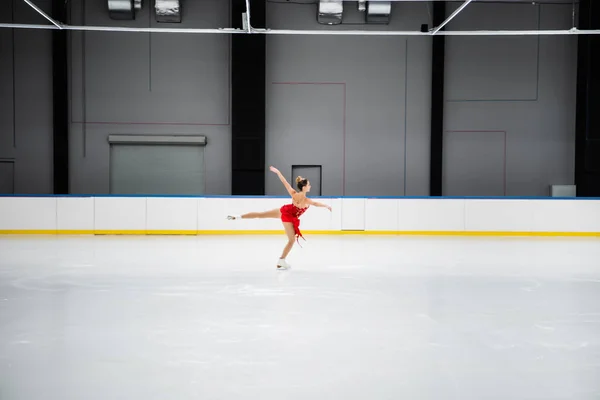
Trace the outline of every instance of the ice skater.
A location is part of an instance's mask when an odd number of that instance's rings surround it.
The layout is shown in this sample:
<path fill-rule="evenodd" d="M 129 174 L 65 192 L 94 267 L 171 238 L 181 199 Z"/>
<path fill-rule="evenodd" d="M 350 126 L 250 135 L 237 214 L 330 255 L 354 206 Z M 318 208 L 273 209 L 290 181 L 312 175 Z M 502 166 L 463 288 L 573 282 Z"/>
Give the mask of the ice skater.
<path fill-rule="evenodd" d="M 327 205 L 308 198 L 306 193 L 310 192 L 311 186 L 309 180 L 300 176 L 295 179 L 299 191 L 294 190 L 277 168 L 271 166 L 269 169 L 277 175 L 292 198 L 291 204 L 285 204 L 281 208 L 263 212 L 252 212 L 238 216 L 229 215 L 227 219 L 244 219 L 267 218 L 274 218 L 281 219 L 286 234 L 288 238 L 288 242 L 285 246 L 277 264 L 277 269 L 287 269 L 291 266 L 285 261 L 294 244 L 294 240 L 298 241 L 299 237 L 304 238 L 299 229 L 300 222 L 299 218 L 311 205 L 326 208 L 331 212 L 331 207 Z"/>

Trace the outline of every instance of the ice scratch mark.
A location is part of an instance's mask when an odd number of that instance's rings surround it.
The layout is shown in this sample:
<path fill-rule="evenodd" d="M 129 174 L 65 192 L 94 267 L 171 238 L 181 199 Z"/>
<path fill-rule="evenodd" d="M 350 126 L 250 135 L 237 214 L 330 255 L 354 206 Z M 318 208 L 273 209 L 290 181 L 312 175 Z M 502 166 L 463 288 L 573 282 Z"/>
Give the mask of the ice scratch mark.
<path fill-rule="evenodd" d="M 537 324 L 533 326 L 537 327 L 536 328 L 549 331 L 555 331 L 555 328 L 550 326 L 545 326 Z"/>
<path fill-rule="evenodd" d="M 417 314 L 418 317 L 421 318 L 425 319 L 437 324 L 438 323 L 439 323 L 438 321 L 434 319 L 430 316 L 427 314 L 420 313 L 422 314 Z"/>
<path fill-rule="evenodd" d="M 542 286 L 540 282 L 535 280 L 534 280 L 527 281 L 533 285 L 531 286 L 521 287 L 521 290 L 530 292 Z"/>
<path fill-rule="evenodd" d="M 581 278 L 580 278 L 571 278 L 570 281 L 581 282 L 598 283 L 600 283 L 600 279 Z"/>

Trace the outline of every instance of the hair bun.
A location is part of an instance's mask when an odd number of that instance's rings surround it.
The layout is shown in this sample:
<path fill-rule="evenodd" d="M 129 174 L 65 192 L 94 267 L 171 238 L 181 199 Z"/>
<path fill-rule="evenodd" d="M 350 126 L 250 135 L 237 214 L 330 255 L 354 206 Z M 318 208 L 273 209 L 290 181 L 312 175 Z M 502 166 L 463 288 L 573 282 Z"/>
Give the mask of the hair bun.
<path fill-rule="evenodd" d="M 302 181 L 304 179 L 300 176 L 299 175 L 296 179 L 296 183 L 298 183 Z"/>

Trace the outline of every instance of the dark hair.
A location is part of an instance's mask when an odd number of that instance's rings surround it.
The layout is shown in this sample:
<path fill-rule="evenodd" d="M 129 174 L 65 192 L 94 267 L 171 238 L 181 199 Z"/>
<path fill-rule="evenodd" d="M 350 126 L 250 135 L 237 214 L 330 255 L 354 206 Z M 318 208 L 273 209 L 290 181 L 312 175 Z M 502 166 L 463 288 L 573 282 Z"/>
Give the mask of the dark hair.
<path fill-rule="evenodd" d="M 299 175 L 296 179 L 296 183 L 299 190 L 302 191 L 303 187 L 307 185 L 308 183 L 308 179 L 304 178 L 303 178 L 300 176 Z"/>

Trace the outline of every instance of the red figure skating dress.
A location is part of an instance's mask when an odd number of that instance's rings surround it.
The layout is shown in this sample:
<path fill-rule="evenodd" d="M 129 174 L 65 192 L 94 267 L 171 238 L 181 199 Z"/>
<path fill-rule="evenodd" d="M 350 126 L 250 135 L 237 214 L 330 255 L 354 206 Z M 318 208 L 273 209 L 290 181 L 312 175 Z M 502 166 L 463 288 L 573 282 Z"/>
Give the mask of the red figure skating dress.
<path fill-rule="evenodd" d="M 300 222 L 299 217 L 307 210 L 309 206 L 305 208 L 300 208 L 292 204 L 286 204 L 280 208 L 281 214 L 281 218 L 282 222 L 289 222 L 293 224 L 296 238 L 299 245 L 299 237 L 302 237 L 304 239 L 299 229 Z"/>

